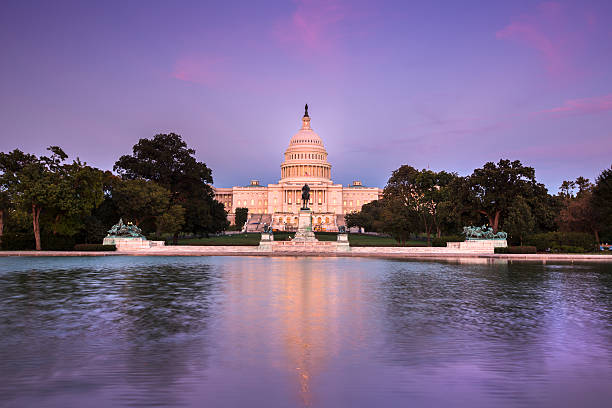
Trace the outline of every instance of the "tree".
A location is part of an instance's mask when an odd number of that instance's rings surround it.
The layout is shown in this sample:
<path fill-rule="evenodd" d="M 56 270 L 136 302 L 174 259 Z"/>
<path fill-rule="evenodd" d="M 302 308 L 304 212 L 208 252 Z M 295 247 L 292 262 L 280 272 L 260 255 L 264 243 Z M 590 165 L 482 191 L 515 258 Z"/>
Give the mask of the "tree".
<path fill-rule="evenodd" d="M 176 204 L 173 205 L 165 212 L 163 214 L 156 217 L 156 234 L 158 237 L 163 233 L 168 233 L 173 234 L 181 229 L 185 221 L 185 210 L 181 205 Z"/>
<path fill-rule="evenodd" d="M 50 207 L 46 213 L 49 220 L 48 223 L 54 235 L 58 234 L 62 235 L 71 236 L 77 234 L 83 227 L 84 219 L 90 216 L 92 211 L 103 201 L 104 194 L 103 189 L 103 173 L 101 170 L 88 166 L 77 158 L 73 163 L 62 165 L 60 175 L 60 182 L 61 191 L 58 197 L 58 201 L 57 205 Z"/>
<path fill-rule="evenodd" d="M 355 227 L 362 227 L 367 231 L 384 232 L 383 213 L 385 204 L 383 199 L 380 200 L 375 200 L 362 206 L 361 211 L 357 212 L 352 212 L 345 215 L 345 223 L 348 228 Z"/>
<path fill-rule="evenodd" d="M 383 192 L 383 196 L 386 204 L 383 216 L 385 227 L 394 237 L 399 242 L 405 243 L 411 233 L 417 232 L 418 228 L 417 220 L 419 215 L 417 212 L 417 203 L 415 199 L 415 188 L 414 183 L 416 176 L 417 170 L 410 166 L 404 165 L 393 172 Z"/>
<path fill-rule="evenodd" d="M 612 165 L 609 169 L 605 169 L 598 177 L 595 185 L 592 190 L 592 206 L 594 213 L 595 221 L 601 229 L 612 236 Z"/>
<path fill-rule="evenodd" d="M 11 207 L 11 203 L 9 197 L 9 195 L 7 191 L 0 190 L 0 246 L 2 243 L 2 237 L 3 237 L 5 221 L 8 213 Z"/>
<path fill-rule="evenodd" d="M 199 196 L 186 200 L 181 203 L 186 209 L 185 223 L 184 230 L 197 234 L 202 234 L 217 233 L 226 230 L 229 226 L 229 222 L 227 218 L 227 213 L 222 203 L 215 200 L 210 196 Z"/>
<path fill-rule="evenodd" d="M 121 156 L 113 168 L 125 179 L 142 179 L 154 181 L 171 192 L 171 204 L 178 204 L 185 208 L 185 229 L 195 233 L 219 232 L 219 228 L 226 228 L 228 224 L 226 220 L 226 213 L 218 209 L 211 185 L 213 181 L 212 172 L 203 162 L 199 162 L 194 158 L 195 151 L 187 147 L 181 136 L 174 133 L 156 135 L 151 139 L 141 139 L 133 148 L 133 154 Z M 174 235 L 174 241 L 178 236 L 178 230 Z"/>
<path fill-rule="evenodd" d="M 535 219 L 535 231 L 540 233 L 556 231 L 559 229 L 558 218 L 559 213 L 563 207 L 563 199 L 559 196 L 554 196 L 549 194 L 543 186 L 539 185 L 534 189 L 535 195 L 527 202 Z"/>
<path fill-rule="evenodd" d="M 566 180 L 564 181 L 563 181 L 560 187 L 560 191 L 559 195 L 566 199 L 575 197 L 574 196 L 574 191 L 576 187 L 576 181 Z"/>
<path fill-rule="evenodd" d="M 566 201 L 564 208 L 560 212 L 558 216 L 559 220 L 560 230 L 564 232 L 586 232 L 593 233 L 597 242 L 599 242 L 599 226 L 597 222 L 596 215 L 592 200 L 592 192 L 588 191 L 584 191 L 576 197 Z"/>
<path fill-rule="evenodd" d="M 506 231 L 511 237 L 520 239 L 519 240 L 521 246 L 524 238 L 529 234 L 533 233 L 535 226 L 535 220 L 531 212 L 531 210 L 526 200 L 521 196 L 517 196 L 509 209 L 508 214 L 504 223 L 504 227 Z"/>
<path fill-rule="evenodd" d="M 169 209 L 170 199 L 170 194 L 168 190 L 154 182 L 140 179 L 132 180 L 126 180 L 116 179 L 113 185 L 112 192 L 112 198 L 119 212 L 126 222 L 132 222 L 137 226 L 146 220 L 150 220 L 162 215 Z"/>
<path fill-rule="evenodd" d="M 48 223 L 52 228 L 54 234 L 61 233 L 68 235 L 74 235 L 82 225 L 78 222 L 90 213 L 102 200 L 102 179 L 101 172 L 88 166 L 77 158 L 71 165 L 63 163 L 68 157 L 60 147 L 52 146 L 47 149 L 53 154 L 39 157 L 16 150 L 10 153 L 0 153 L 1 188 L 7 193 L 13 203 L 23 209 L 30 211 L 32 218 L 32 224 L 37 250 L 41 250 L 41 214 L 45 214 Z"/>
<path fill-rule="evenodd" d="M 0 240 L 4 232 L 4 227 L 9 209 L 13 206 L 16 200 L 16 196 L 20 181 L 19 176 L 20 172 L 28 165 L 33 163 L 38 159 L 33 155 L 24 153 L 16 148 L 13 152 L 8 153 L 0 152 L 0 219 L 1 223 L 0 232 Z"/>
<path fill-rule="evenodd" d="M 235 209 L 235 224 L 238 228 L 242 229 L 248 218 L 248 208 L 240 207 Z"/>
<path fill-rule="evenodd" d="M 544 186 L 536 182 L 534 168 L 525 166 L 518 160 L 513 161 L 501 159 L 497 164 L 490 162 L 486 163 L 482 168 L 476 169 L 467 179 L 466 187 L 469 193 L 468 198 L 471 202 L 470 204 L 480 213 L 486 216 L 493 231 L 497 232 L 498 228 L 516 197 L 521 196 L 528 202 L 546 190 Z"/>
<path fill-rule="evenodd" d="M 396 241 L 404 245 L 410 237 L 410 235 L 418 231 L 417 216 L 416 212 L 414 209 L 404 205 L 397 201 L 384 199 L 384 209 L 382 213 L 385 232 L 390 234 Z"/>
<path fill-rule="evenodd" d="M 439 217 L 438 207 L 441 203 L 446 202 L 450 199 L 447 187 L 458 176 L 443 171 L 438 173 L 424 169 L 420 171 L 408 165 L 403 165 L 392 173 L 384 192 L 386 198 L 394 201 L 395 205 L 401 205 L 410 209 L 408 216 L 416 216 L 418 221 L 417 228 L 427 233 L 428 244 L 431 244 L 431 235 L 434 230 L 440 235 L 443 220 Z M 446 204 L 442 206 L 447 211 Z"/>

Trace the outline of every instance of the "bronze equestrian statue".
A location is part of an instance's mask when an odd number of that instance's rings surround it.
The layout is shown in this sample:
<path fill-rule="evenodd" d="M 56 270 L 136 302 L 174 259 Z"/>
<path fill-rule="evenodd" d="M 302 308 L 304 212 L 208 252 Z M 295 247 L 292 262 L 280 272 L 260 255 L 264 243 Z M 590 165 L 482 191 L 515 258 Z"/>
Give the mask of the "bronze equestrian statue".
<path fill-rule="evenodd" d="M 306 183 L 302 188 L 302 200 L 303 204 L 301 209 L 304 210 L 309 210 L 308 205 L 310 198 L 310 189 L 308 185 Z"/>

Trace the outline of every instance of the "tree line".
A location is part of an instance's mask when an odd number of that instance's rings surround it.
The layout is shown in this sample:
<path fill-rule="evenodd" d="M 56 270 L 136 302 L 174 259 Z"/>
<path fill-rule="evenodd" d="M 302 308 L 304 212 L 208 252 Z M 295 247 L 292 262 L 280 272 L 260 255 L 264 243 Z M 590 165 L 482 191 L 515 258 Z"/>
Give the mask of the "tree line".
<path fill-rule="evenodd" d="M 194 158 L 195 150 L 188 148 L 179 134 L 156 134 L 152 139 L 140 139 L 130 155 L 123 155 L 114 163 L 113 172 L 105 171 L 89 166 L 77 158 L 70 163 L 65 152 L 58 146 L 49 146 L 47 155 L 38 156 L 17 150 L 7 153 L 0 153 L 0 243 L 3 249 L 71 249 L 75 243 L 100 243 L 108 230 L 120 217 L 139 226 L 148 235 L 171 234 L 175 241 L 181 231 L 200 235 L 222 231 L 228 227 L 227 214 L 222 204 L 214 199 L 212 171 L 203 163 Z"/>
<path fill-rule="evenodd" d="M 612 241 L 612 168 L 603 171 L 594 183 L 582 177 L 572 181 L 563 181 L 558 194 L 551 195 L 543 184 L 537 182 L 534 169 L 518 161 L 502 160 L 497 163 L 488 162 L 465 177 L 444 171 L 436 172 L 426 169 L 418 170 L 406 164 L 393 171 L 383 192 L 383 198 L 364 205 L 360 211 L 345 215 L 347 227 L 359 226 L 371 231 L 390 233 L 397 241 L 404 243 L 414 234 L 425 234 L 429 244 L 433 238 L 460 234 L 463 226 L 488 224 L 495 232 L 502 230 L 508 232 L 511 243 L 520 244 L 529 236 L 557 231 L 587 233 L 593 235 L 593 242 Z"/>

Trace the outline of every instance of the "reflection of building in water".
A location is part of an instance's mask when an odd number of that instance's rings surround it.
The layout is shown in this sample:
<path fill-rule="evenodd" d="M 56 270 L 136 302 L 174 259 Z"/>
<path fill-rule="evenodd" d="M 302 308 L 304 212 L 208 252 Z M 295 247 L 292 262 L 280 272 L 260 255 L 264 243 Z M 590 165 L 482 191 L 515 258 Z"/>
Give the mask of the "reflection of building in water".
<path fill-rule="evenodd" d="M 360 342 L 364 321 L 361 317 L 362 310 L 357 307 L 362 291 L 359 284 L 346 282 L 347 276 L 340 273 L 325 273 L 317 259 L 307 260 L 296 258 L 293 263 L 288 257 L 280 262 L 269 261 L 269 270 L 263 273 L 261 262 L 245 262 L 242 269 L 231 275 L 228 281 L 226 309 L 223 320 L 229 331 L 223 337 L 234 341 L 241 338 L 241 347 L 233 347 L 231 352 L 240 354 L 239 359 L 258 367 L 273 367 L 281 373 L 283 378 L 291 382 L 290 386 L 303 406 L 316 406 L 316 390 L 312 387 L 318 376 L 341 352 L 340 339 L 350 337 L 356 342 Z M 351 316 L 350 322 L 343 321 L 342 316 Z"/>
<path fill-rule="evenodd" d="M 281 177 L 278 184 L 260 185 L 258 180 L 252 180 L 249 186 L 226 188 L 215 188 L 215 198 L 223 203 L 231 221 L 233 222 L 236 208 L 248 208 L 250 216 L 249 226 L 256 228 L 265 223 L 281 230 L 291 230 L 296 228 L 299 210 L 301 206 L 301 189 L 306 182 L 311 188 L 310 202 L 309 206 L 313 211 L 313 223 L 315 227 L 324 230 L 336 231 L 339 225 L 344 225 L 344 215 L 350 212 L 359 211 L 364 204 L 379 199 L 383 192 L 380 188 L 363 186 L 360 181 L 354 181 L 352 185 L 346 186 L 334 184 L 331 178 L 331 165 L 327 160 L 328 155 L 321 138 L 310 128 L 310 118 L 307 109 L 302 119 L 302 127 L 291 139 L 288 147 L 284 154 L 284 160 L 281 164 Z"/>

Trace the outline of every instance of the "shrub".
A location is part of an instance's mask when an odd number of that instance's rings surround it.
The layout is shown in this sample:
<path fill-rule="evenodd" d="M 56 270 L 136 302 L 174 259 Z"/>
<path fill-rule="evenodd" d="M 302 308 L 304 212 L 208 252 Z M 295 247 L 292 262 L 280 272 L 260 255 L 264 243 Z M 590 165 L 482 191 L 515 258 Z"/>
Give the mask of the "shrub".
<path fill-rule="evenodd" d="M 582 253 L 587 252 L 583 247 L 579 246 L 562 245 L 560 246 L 556 246 L 552 248 L 551 249 L 552 252 L 557 253 Z"/>
<path fill-rule="evenodd" d="M 74 250 L 79 251 L 115 251 L 117 246 L 113 245 L 93 244 L 92 244 L 77 244 L 74 246 Z"/>
<path fill-rule="evenodd" d="M 5 232 L 2 237 L 2 242 L 1 246 L 2 250 L 34 250 L 35 246 L 34 235 L 30 232 L 25 233 L 21 232 Z"/>
<path fill-rule="evenodd" d="M 525 239 L 525 244 L 536 246 L 538 251 L 542 251 L 555 250 L 555 248 L 561 248 L 566 246 L 571 247 L 580 247 L 589 251 L 594 250 L 596 243 L 593 235 L 588 233 L 572 232 L 549 232 L 547 233 L 535 234 L 530 236 Z"/>
<path fill-rule="evenodd" d="M 494 253 L 501 254 L 533 254 L 537 253 L 537 248 L 534 246 L 511 246 L 509 247 L 499 247 L 494 249 Z"/>
<path fill-rule="evenodd" d="M 433 238 L 431 242 L 433 247 L 446 247 L 447 242 L 460 242 L 464 241 L 464 237 L 457 235 L 450 235 L 448 236 L 442 236 L 438 238 L 438 237 Z"/>
<path fill-rule="evenodd" d="M 69 250 L 73 249 L 75 244 L 76 244 L 76 240 L 74 236 L 55 235 L 51 233 L 42 233 L 41 236 L 41 246 L 43 250 L 52 250 L 56 251 Z"/>

